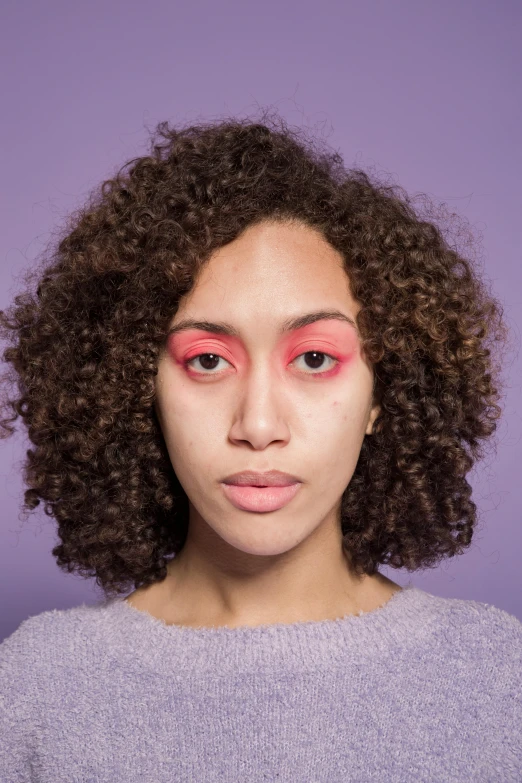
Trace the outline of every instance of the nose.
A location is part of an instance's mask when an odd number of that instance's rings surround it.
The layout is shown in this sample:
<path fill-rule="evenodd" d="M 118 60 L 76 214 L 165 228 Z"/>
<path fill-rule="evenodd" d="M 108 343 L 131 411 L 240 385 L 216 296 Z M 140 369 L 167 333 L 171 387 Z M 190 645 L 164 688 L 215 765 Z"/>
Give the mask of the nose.
<path fill-rule="evenodd" d="M 238 394 L 237 404 L 232 413 L 233 417 L 229 435 L 230 440 L 236 443 L 247 442 L 256 450 L 262 450 L 275 441 L 283 445 L 289 441 L 290 437 L 289 421 L 290 405 L 281 379 L 275 370 L 265 364 L 252 370 L 244 381 Z"/>

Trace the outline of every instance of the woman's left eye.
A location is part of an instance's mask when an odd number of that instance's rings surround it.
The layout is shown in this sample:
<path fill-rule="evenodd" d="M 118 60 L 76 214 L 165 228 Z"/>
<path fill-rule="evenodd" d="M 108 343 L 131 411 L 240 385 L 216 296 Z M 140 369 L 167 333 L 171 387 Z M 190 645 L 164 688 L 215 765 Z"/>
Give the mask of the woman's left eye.
<path fill-rule="evenodd" d="M 339 361 L 325 352 L 315 351 L 308 351 L 295 358 L 292 362 L 293 364 L 304 357 L 313 357 L 308 362 L 308 368 L 319 370 L 325 372 L 333 367 Z M 203 364 L 211 364 L 211 367 L 203 367 L 203 369 L 210 370 L 214 370 L 216 361 L 222 360 L 226 362 L 224 358 L 217 354 L 213 353 L 203 353 L 193 357 L 185 363 L 190 366 L 195 362 L 203 359 Z M 328 359 L 331 363 L 327 368 L 324 368 L 324 358 Z M 197 373 L 205 375 L 220 374 L 212 372 Z M 306 373 L 309 374 L 322 374 L 320 373 Z"/>
<path fill-rule="evenodd" d="M 321 369 L 323 372 L 331 369 L 338 360 L 331 356 L 323 352 L 315 351 L 309 351 L 297 356 L 294 362 L 303 357 L 312 357 L 309 365 L 309 368 L 311 363 L 311 369 Z M 330 366 L 325 368 L 323 365 L 324 364 L 323 359 L 325 357 L 331 362 Z"/>

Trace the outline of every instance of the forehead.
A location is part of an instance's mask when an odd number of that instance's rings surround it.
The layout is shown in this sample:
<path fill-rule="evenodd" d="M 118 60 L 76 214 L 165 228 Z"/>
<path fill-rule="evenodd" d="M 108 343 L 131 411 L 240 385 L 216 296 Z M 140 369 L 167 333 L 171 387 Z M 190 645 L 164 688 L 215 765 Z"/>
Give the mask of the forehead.
<path fill-rule="evenodd" d="M 210 258 L 200 272 L 192 289 L 181 301 L 171 325 L 176 331 L 197 328 L 240 337 L 242 331 L 275 330 L 283 334 L 323 319 L 338 319 L 354 326 L 358 305 L 351 295 L 348 276 L 340 253 L 330 245 L 318 231 L 302 224 L 265 222 L 249 228 L 234 241 L 218 249 Z"/>

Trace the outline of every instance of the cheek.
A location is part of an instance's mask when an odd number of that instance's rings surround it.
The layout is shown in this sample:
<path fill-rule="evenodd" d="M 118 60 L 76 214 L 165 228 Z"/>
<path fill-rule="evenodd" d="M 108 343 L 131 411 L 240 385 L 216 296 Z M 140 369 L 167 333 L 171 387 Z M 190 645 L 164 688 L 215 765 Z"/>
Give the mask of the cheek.
<path fill-rule="evenodd" d="M 192 423 L 198 419 L 195 407 L 195 401 L 181 375 L 173 373 L 168 361 L 164 359 L 159 363 L 155 386 L 155 408 L 164 439 L 168 448 L 171 459 L 180 451 L 186 451 L 194 434 Z"/>
<path fill-rule="evenodd" d="M 350 396 L 346 399 L 335 398 L 328 406 L 328 420 L 323 422 L 317 431 L 316 441 L 318 450 L 324 443 L 324 449 L 328 452 L 331 474 L 340 477 L 341 481 L 347 482 L 350 478 L 357 463 L 363 442 L 367 424 L 368 414 L 367 401 L 360 396 Z"/>
<path fill-rule="evenodd" d="M 305 404 L 306 410 L 305 415 L 308 437 L 312 437 L 315 443 L 320 446 L 320 441 L 334 443 L 343 450 L 347 448 L 360 448 L 367 424 L 369 408 L 371 401 L 371 383 L 364 372 L 358 372 L 357 367 L 350 367 L 349 361 L 344 369 L 346 379 L 346 383 L 335 384 L 330 387 L 330 394 L 323 393 L 315 398 L 312 404 L 309 396 Z M 326 383 L 323 390 L 330 386 Z"/>
<path fill-rule="evenodd" d="M 209 401 L 205 402 L 194 391 L 193 385 L 190 380 L 182 374 L 174 371 L 168 360 L 160 364 L 156 378 L 156 397 L 155 404 L 159 414 L 158 419 L 172 460 L 181 461 L 197 459 L 197 455 L 204 454 L 212 448 L 212 444 L 218 442 L 226 426 L 225 418 L 226 414 L 224 406 L 216 406 Z"/>

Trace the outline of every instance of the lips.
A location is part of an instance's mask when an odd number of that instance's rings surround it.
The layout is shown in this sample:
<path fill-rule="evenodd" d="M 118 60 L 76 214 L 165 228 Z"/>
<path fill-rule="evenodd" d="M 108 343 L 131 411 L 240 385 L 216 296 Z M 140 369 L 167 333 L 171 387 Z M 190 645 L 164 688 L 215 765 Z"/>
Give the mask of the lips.
<path fill-rule="evenodd" d="M 222 483 L 229 485 L 259 487 L 283 487 L 298 483 L 301 483 L 300 479 L 293 475 L 275 470 L 263 472 L 246 470 L 229 476 L 222 480 Z"/>
<path fill-rule="evenodd" d="M 257 512 L 265 512 L 276 511 L 289 503 L 297 493 L 302 483 L 299 478 L 291 474 L 275 470 L 262 472 L 246 470 L 227 477 L 221 481 L 225 495 L 236 508 L 246 511 Z"/>
<path fill-rule="evenodd" d="M 263 488 L 255 486 L 230 485 L 222 482 L 222 487 L 225 495 L 232 504 L 237 508 L 244 511 L 257 512 L 269 512 L 276 511 L 287 505 L 295 496 L 300 489 L 302 482 L 295 482 L 291 484 L 283 486 L 267 486 Z"/>

